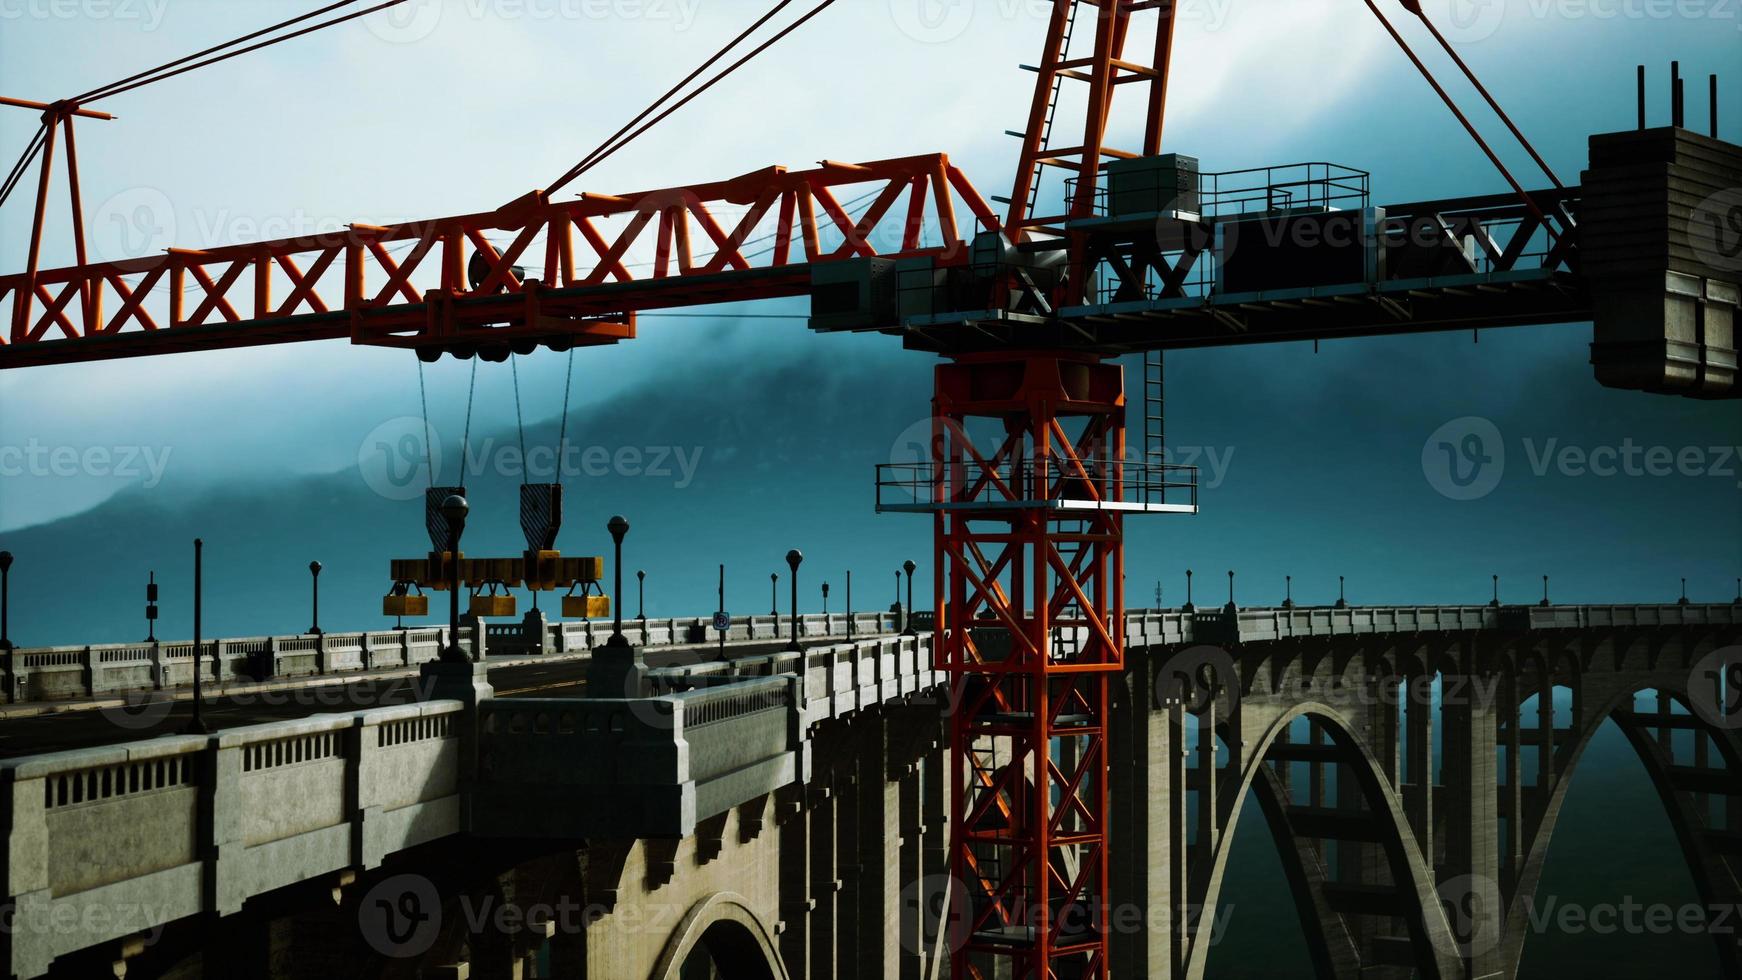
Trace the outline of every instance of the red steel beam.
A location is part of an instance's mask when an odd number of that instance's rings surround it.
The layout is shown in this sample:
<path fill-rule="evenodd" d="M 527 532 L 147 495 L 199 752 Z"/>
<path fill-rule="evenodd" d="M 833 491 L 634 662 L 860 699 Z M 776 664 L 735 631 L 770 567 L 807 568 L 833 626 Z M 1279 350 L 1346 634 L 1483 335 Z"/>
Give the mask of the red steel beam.
<path fill-rule="evenodd" d="M 359 224 L 328 234 L 41 270 L 0 277 L 0 304 L 10 331 L 0 335 L 0 368 L 351 336 L 354 342 L 469 354 L 479 345 L 615 338 L 637 310 L 795 295 L 808 287 L 810 265 L 861 256 L 935 256 L 945 263 L 967 260 L 954 222 L 957 197 L 984 228 L 999 229 L 999 220 L 944 154 L 935 154 L 857 164 L 830 163 L 798 173 L 775 167 L 728 180 L 621 195 L 583 195 L 576 201 L 552 202 L 536 191 L 496 211 L 380 227 Z M 870 212 L 855 220 L 837 200 L 836 190 L 876 195 Z M 760 230 L 774 242 L 766 251 L 748 247 Z M 656 256 L 653 269 L 636 269 L 631 257 Z M 101 312 L 108 292 L 120 302 L 109 316 Z M 803 253 L 792 249 L 795 223 Z"/>

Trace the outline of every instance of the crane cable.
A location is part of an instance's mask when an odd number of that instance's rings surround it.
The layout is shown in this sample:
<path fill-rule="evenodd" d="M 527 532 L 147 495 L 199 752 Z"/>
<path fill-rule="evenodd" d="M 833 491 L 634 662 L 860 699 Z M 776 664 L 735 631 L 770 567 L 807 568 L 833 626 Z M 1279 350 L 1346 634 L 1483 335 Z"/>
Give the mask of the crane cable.
<path fill-rule="evenodd" d="M 529 480 L 525 441 L 525 431 L 521 405 L 520 388 L 518 378 L 517 359 L 518 355 L 511 353 L 509 359 L 513 381 L 514 396 L 518 434 L 523 485 L 528 484 Z"/>
<path fill-rule="evenodd" d="M 91 90 L 66 101 L 67 105 L 76 106 L 116 95 L 226 60 L 407 2 L 407 0 L 389 0 L 236 50 L 225 50 L 356 3 L 361 0 L 340 0 L 318 9 L 278 23 Z M 0 188 L 0 205 L 5 202 L 46 142 L 47 122 L 40 124 L 36 134 Z"/>
<path fill-rule="evenodd" d="M 1426 65 L 1373 0 L 1363 0 L 1368 7 L 1489 159 L 1538 223 L 1551 239 L 1558 241 L 1560 237 L 1535 201 L 1514 176 Z M 1413 0 L 1402 0 L 1407 9 Z"/>
<path fill-rule="evenodd" d="M 546 193 L 553 193 L 607 159 L 678 111 L 768 49 L 796 31 L 836 2 L 836 0 L 822 0 L 814 8 L 710 79 L 679 101 L 602 151 L 597 150 L 549 188 Z M 643 118 L 674 93 L 675 89 L 646 109 L 638 118 Z M 716 61 L 740 41 L 735 40 L 711 60 Z M 791 0 L 782 0 L 770 17 Z"/>
<path fill-rule="evenodd" d="M 575 348 L 571 346 L 568 352 L 568 362 L 566 373 L 565 391 L 559 432 L 557 468 L 557 483 L 562 483 L 563 468 L 566 457 L 566 434 L 569 418 L 570 398 L 574 377 Z"/>
<path fill-rule="evenodd" d="M 620 138 L 721 59 L 734 48 L 756 32 L 790 4 L 793 0 L 781 0 L 776 5 L 682 80 L 645 108 L 641 112 L 589 153 L 577 164 L 551 185 L 547 192 L 552 194 L 586 171 L 593 160 L 610 147 L 613 142 Z"/>
<path fill-rule="evenodd" d="M 1488 104 L 1557 189 L 1564 190 L 1565 186 L 1517 125 L 1420 6 L 1420 0 L 1400 0 L 1404 7 L 1419 18 L 1448 55 Z"/>
<path fill-rule="evenodd" d="M 428 407 L 424 361 L 420 356 L 417 360 L 420 400 L 425 440 L 424 456 L 430 487 L 434 489 L 436 477 L 433 456 L 435 445 Z M 477 361 L 473 359 L 464 430 L 460 450 L 460 470 L 463 481 L 467 461 L 470 430 L 474 403 Z"/>

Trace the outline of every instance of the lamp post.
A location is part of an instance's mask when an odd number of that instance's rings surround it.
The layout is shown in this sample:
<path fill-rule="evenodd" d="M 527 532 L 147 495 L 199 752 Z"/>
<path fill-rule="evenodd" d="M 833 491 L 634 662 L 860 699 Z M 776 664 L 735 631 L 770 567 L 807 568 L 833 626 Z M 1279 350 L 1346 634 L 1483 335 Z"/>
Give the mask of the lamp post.
<path fill-rule="evenodd" d="M 644 609 L 644 586 L 646 574 L 644 570 L 637 570 L 638 594 L 638 612 L 637 619 L 644 625 L 646 620 Z"/>
<path fill-rule="evenodd" d="M 1684 576 L 1681 580 L 1681 594 L 1678 605 L 1683 606 L 1687 606 L 1691 604 L 1687 594 L 1687 580 Z"/>
<path fill-rule="evenodd" d="M 904 618 L 905 627 L 902 635 L 915 636 L 916 632 L 912 624 L 913 612 L 913 574 L 917 567 L 913 560 L 909 559 L 903 563 L 903 570 L 906 574 L 907 594 L 906 612 Z"/>
<path fill-rule="evenodd" d="M 797 610 L 797 575 L 799 566 L 803 560 L 803 555 L 798 549 L 791 549 L 785 557 L 791 571 L 790 578 L 791 610 L 791 639 L 786 649 L 790 652 L 800 652 L 802 649 L 799 643 L 799 618 Z"/>
<path fill-rule="evenodd" d="M 1283 605 L 1283 609 L 1293 609 L 1295 604 L 1292 598 L 1292 575 L 1285 576 L 1285 599 Z"/>
<path fill-rule="evenodd" d="M 203 721 L 202 708 L 202 677 L 203 671 L 201 663 L 202 587 L 203 539 L 196 539 L 194 543 L 193 628 L 192 662 L 193 674 L 192 718 L 185 730 L 185 734 L 200 735 L 208 734 L 209 730 Z"/>
<path fill-rule="evenodd" d="M 895 600 L 893 606 L 897 617 L 895 625 L 901 628 L 905 625 L 903 617 L 905 612 L 901 595 L 901 584 L 902 572 L 898 567 L 895 571 Z"/>
<path fill-rule="evenodd" d="M 1493 598 L 1491 599 L 1490 606 L 1497 609 L 1501 607 L 1498 591 L 1498 586 L 1499 576 L 1496 574 L 1492 576 L 1493 588 Z"/>
<path fill-rule="evenodd" d="M 830 587 L 827 582 L 823 582 L 821 586 L 822 604 L 822 611 L 825 617 L 828 615 L 828 600 L 830 591 Z"/>
<path fill-rule="evenodd" d="M 323 566 L 318 560 L 311 561 L 308 567 L 311 574 L 311 603 L 312 607 L 311 626 L 307 633 L 314 635 L 319 635 L 323 632 L 319 626 L 318 613 L 318 578 Z"/>
<path fill-rule="evenodd" d="M 1339 596 L 1335 608 L 1340 609 L 1348 609 L 1349 605 L 1346 598 L 1346 577 L 1339 575 Z"/>
<path fill-rule="evenodd" d="M 154 570 L 148 573 L 146 616 L 148 623 L 148 636 L 144 642 L 156 644 L 155 623 L 158 617 L 158 587 L 155 581 L 155 574 Z"/>
<path fill-rule="evenodd" d="M 852 640 L 854 633 L 854 619 L 852 605 L 852 573 L 850 569 L 846 573 L 846 590 L 845 597 L 847 624 L 847 639 Z"/>
<path fill-rule="evenodd" d="M 0 551 L 0 650 L 12 651 L 15 647 L 9 637 L 9 571 L 13 562 L 13 555 L 8 551 Z"/>
<path fill-rule="evenodd" d="M 1231 570 L 1228 572 L 1229 588 L 1229 600 L 1225 610 L 1228 614 L 1233 615 L 1238 613 L 1238 608 L 1235 597 L 1235 571 Z"/>
<path fill-rule="evenodd" d="M 771 573 L 770 577 L 771 581 L 771 616 L 778 617 L 778 597 L 777 593 L 778 577 L 778 573 Z"/>
<path fill-rule="evenodd" d="M 458 494 L 447 496 L 439 508 L 448 526 L 448 549 L 450 604 L 449 642 L 440 659 L 445 663 L 466 663 L 469 659 L 460 646 L 459 633 L 459 594 L 462 588 L 459 547 L 469 509 L 466 499 Z"/>
<path fill-rule="evenodd" d="M 1550 580 L 1548 575 L 1543 575 L 1543 597 L 1539 605 L 1544 608 L 1551 606 L 1549 594 L 1549 582 Z"/>
<path fill-rule="evenodd" d="M 611 646 L 626 647 L 628 642 L 622 631 L 622 546 L 623 540 L 630 527 L 628 520 L 619 514 L 608 520 L 607 528 L 614 542 L 614 593 L 617 598 L 613 603 L 613 633 L 608 642 Z"/>
<path fill-rule="evenodd" d="M 1182 607 L 1182 611 L 1188 613 L 1192 613 L 1197 610 L 1193 601 L 1193 570 L 1187 569 L 1185 574 L 1187 581 L 1187 588 L 1186 601 Z"/>

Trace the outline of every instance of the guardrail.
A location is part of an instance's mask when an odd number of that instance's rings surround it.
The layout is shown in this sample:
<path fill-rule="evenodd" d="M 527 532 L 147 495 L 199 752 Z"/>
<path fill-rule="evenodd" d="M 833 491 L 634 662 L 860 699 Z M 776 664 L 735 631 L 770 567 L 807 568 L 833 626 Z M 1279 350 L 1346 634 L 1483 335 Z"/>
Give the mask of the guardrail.
<path fill-rule="evenodd" d="M 207 681 L 308 677 L 393 668 L 410 668 L 437 659 L 449 640 L 446 626 L 402 630 L 202 640 L 202 663 Z M 22 648 L 2 657 L 5 699 L 10 703 L 60 700 L 191 686 L 195 662 L 191 641 Z M 523 657 L 583 652 L 605 642 L 613 630 L 609 619 L 536 623 L 485 623 L 482 644 L 478 643 L 477 625 L 461 626 L 461 647 L 471 653 L 481 646 L 488 657 Z M 667 646 L 716 641 L 719 634 L 711 628 L 711 617 L 625 620 L 624 633 L 637 646 Z M 791 616 L 734 617 L 727 638 L 731 642 L 777 639 L 791 634 Z M 842 613 L 801 615 L 800 637 L 840 636 L 847 632 L 848 616 Z M 867 634 L 890 632 L 901 627 L 892 613 L 854 613 L 853 632 Z"/>
<path fill-rule="evenodd" d="M 0 938 L 11 976 L 32 977 L 46 973 L 54 957 L 141 932 L 190 915 L 235 913 L 254 895 L 330 873 L 378 866 L 387 854 L 457 832 L 460 827 L 458 721 L 460 702 L 436 701 L 239 728 L 207 736 L 169 736 L 128 744 L 47 754 L 0 763 L 0 782 L 8 799 L 4 870 L 11 917 Z"/>
<path fill-rule="evenodd" d="M 732 660 L 659 668 L 649 671 L 650 696 L 633 699 L 494 699 L 480 705 L 480 790 L 474 803 L 477 832 L 519 837 L 685 837 L 701 820 L 808 776 L 808 734 L 815 724 L 935 688 L 944 678 L 933 666 L 929 636 L 895 636 Z"/>
<path fill-rule="evenodd" d="M 1498 630 L 1520 631 L 1599 628 L 1642 628 L 1742 624 L 1742 603 L 1708 604 L 1433 606 L 1377 606 L 1266 608 L 1240 609 L 1233 617 L 1223 608 L 1196 610 L 1138 610 L 1127 614 L 1127 642 L 1132 645 L 1265 642 L 1295 637 Z"/>

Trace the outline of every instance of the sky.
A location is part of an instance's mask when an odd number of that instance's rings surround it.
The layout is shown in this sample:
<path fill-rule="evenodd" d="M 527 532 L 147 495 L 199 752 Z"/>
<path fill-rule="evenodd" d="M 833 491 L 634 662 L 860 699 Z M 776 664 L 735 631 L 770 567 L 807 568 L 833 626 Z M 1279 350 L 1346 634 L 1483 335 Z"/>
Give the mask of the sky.
<path fill-rule="evenodd" d="M 1349 569 L 1370 599 L 1482 601 L 1492 571 L 1520 590 L 1550 569 L 1585 597 L 1661 596 L 1681 574 L 1723 599 L 1740 564 L 1737 481 L 1713 474 L 1608 479 L 1568 472 L 1554 454 L 1630 445 L 1701 449 L 1707 470 L 1722 469 L 1721 447 L 1742 444 L 1736 408 L 1597 389 L 1587 367 L 1588 324 L 1484 335 L 1402 338 L 1179 355 L 1171 362 L 1170 418 L 1181 441 L 1223 460 L 1213 517 L 1133 529 L 1133 575 L 1161 578 L 1176 602 L 1184 569 L 1246 568 L 1254 601 L 1279 599 L 1283 573 L 1322 600 Z M 105 258 L 487 209 L 547 183 L 764 8 L 742 0 L 426 0 L 397 20 L 378 15 L 98 104 L 121 118 L 80 126 L 81 173 L 94 247 Z M 608 500 L 709 526 L 714 557 L 689 562 L 695 526 L 662 530 L 665 566 L 777 563 L 790 538 L 816 539 L 831 568 L 889 566 L 927 546 L 921 524 L 869 513 L 869 472 L 926 413 L 928 359 L 881 337 L 813 336 L 800 321 L 735 316 L 803 313 L 792 301 L 644 323 L 639 340 L 576 358 L 571 429 L 601 447 L 701 447 L 701 473 L 733 491 L 709 498 L 657 481 L 571 487 L 571 521 L 595 552 Z M 421 412 L 418 373 L 410 356 L 335 342 L 13 371 L 0 376 L 0 449 L 78 452 L 79 464 L 0 474 L 0 542 L 31 541 L 38 570 L 60 567 L 56 539 L 124 550 L 140 503 L 195 518 L 150 529 L 153 549 L 265 488 L 314 488 L 315 499 L 347 500 L 369 487 L 369 460 Z M 578 189 L 615 192 L 726 177 L 765 167 L 946 151 L 987 196 L 1007 193 L 1027 103 L 1048 5 L 1012 0 L 848 0 L 598 169 Z M 1499 179 L 1360 3 L 1202 0 L 1184 5 L 1166 143 L 1214 170 L 1328 159 L 1372 171 L 1378 201 L 1496 191 Z M 1661 5 L 1600 0 L 1445 0 L 1428 8 L 1564 179 L 1577 180 L 1588 134 L 1631 127 L 1635 63 L 1653 66 L 1653 123 L 1666 122 L 1668 60 L 1693 78 L 1725 77 L 1724 127 L 1742 134 L 1742 13 L 1731 3 Z M 304 10 L 305 4 L 187 0 L 0 0 L 0 93 L 41 100 L 83 90 Z M 1489 419 L 1509 449 L 1508 477 L 1486 498 L 1453 501 L 1424 478 L 1423 451 L 1443 425 Z M 39 632 L 60 641 L 88 629 L 132 633 L 134 573 L 181 560 L 133 553 L 97 590 L 118 610 L 113 622 L 64 607 Z M 357 606 L 333 613 L 366 616 L 388 555 L 354 546 L 356 517 L 334 512 L 324 561 L 353 572 Z M 548 427 L 560 413 L 568 360 L 547 353 L 521 361 L 522 415 Z M 234 629 L 282 625 L 258 611 L 306 575 L 262 544 L 236 571 L 261 583 Z M 458 445 L 470 368 L 448 360 L 426 372 L 431 421 L 450 448 Z M 513 440 L 516 402 L 505 365 L 481 367 L 473 433 Z M 669 614 L 712 605 L 708 573 L 673 571 L 656 602 Z M 0 207 L 0 269 L 22 268 L 30 193 Z M 833 419 L 841 446 L 783 455 L 764 446 L 786 428 L 812 432 Z M 0 151 L 13 155 L 31 135 L 32 113 L 0 109 Z M 64 212 L 51 208 L 45 261 L 70 258 Z M 783 458 L 825 471 L 801 507 Z M 873 412 L 838 404 L 813 412 L 793 393 L 887 402 Z M 421 550 L 414 505 L 405 505 L 404 552 Z M 684 404 L 703 440 L 661 410 Z M 1705 119 L 1704 86 L 1689 95 L 1690 116 Z M 729 438 L 706 426 L 714 415 L 735 425 Z"/>

